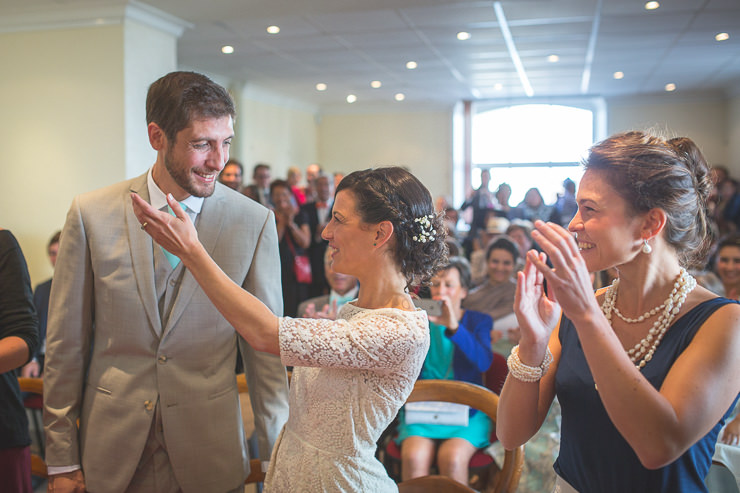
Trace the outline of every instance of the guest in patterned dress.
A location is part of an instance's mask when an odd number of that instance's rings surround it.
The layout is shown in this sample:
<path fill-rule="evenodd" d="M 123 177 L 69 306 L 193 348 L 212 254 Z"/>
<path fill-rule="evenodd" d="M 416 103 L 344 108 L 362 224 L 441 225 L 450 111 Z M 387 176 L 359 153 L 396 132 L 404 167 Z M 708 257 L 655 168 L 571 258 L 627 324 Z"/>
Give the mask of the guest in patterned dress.
<path fill-rule="evenodd" d="M 357 300 L 343 305 L 336 320 L 280 318 L 222 273 L 199 242 L 193 226 L 174 200 L 169 200 L 177 217 L 160 213 L 134 195 L 134 210 L 140 222 L 148 222 L 146 231 L 164 247 L 179 256 L 219 310 L 255 348 L 280 355 L 284 364 L 294 367 L 290 393 L 290 416 L 274 448 L 265 484 L 266 492 L 392 492 L 398 489 L 374 454 L 377 440 L 396 415 L 413 388 L 429 346 L 428 320 L 425 312 L 415 308 L 407 288 L 428 279 L 446 259 L 442 218 L 435 213 L 430 193 L 413 175 L 398 166 L 354 172 L 343 179 L 337 188 L 331 218 L 323 234 L 332 249 L 333 269 L 357 277 L 361 285 Z"/>
<path fill-rule="evenodd" d="M 688 138 L 663 139 L 640 132 L 629 132 L 611 137 L 591 148 L 578 194 L 578 211 L 567 229 L 537 220 L 533 237 L 545 253 L 527 252 L 525 269 L 518 274 L 515 308 L 521 331 L 520 345 L 511 350 L 508 376 L 498 405 L 497 436 L 507 450 L 527 442 L 538 429 L 556 394 L 562 410 L 560 451 L 554 467 L 557 474 L 555 491 L 589 493 L 707 492 L 705 481 L 718 435 L 740 392 L 740 305 L 700 287 L 684 268 L 703 258 L 707 244 L 706 202 L 710 187 L 708 166 L 696 145 Z M 589 273 L 617 266 L 619 276 L 612 285 L 593 294 Z"/>

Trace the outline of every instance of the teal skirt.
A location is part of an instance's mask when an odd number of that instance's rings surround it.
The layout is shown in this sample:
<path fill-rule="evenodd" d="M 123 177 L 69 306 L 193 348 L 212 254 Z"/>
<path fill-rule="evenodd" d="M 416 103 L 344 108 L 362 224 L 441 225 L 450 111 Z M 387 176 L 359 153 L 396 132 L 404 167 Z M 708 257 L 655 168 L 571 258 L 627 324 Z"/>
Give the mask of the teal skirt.
<path fill-rule="evenodd" d="M 478 411 L 474 412 L 472 416 L 469 417 L 468 426 L 444 425 L 434 424 L 405 424 L 405 412 L 402 409 L 400 417 L 399 434 L 395 441 L 399 444 L 406 438 L 410 436 L 419 436 L 434 439 L 439 439 L 443 440 L 453 438 L 461 438 L 466 440 L 472 444 L 475 448 L 484 448 L 489 445 L 492 428 L 492 422 L 485 413 Z"/>

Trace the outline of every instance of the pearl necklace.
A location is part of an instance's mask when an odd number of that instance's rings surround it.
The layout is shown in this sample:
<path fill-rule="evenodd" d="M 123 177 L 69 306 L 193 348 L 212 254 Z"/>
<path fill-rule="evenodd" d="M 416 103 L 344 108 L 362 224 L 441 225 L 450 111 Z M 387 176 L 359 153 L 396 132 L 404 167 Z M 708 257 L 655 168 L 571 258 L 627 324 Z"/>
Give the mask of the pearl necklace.
<path fill-rule="evenodd" d="M 696 286 L 696 279 L 682 268 L 674 284 L 673 289 L 664 303 L 636 319 L 630 319 L 621 315 L 616 307 L 616 300 L 619 283 L 618 277 L 607 289 L 601 309 L 611 326 L 611 313 L 616 313 L 624 322 L 633 323 L 643 321 L 662 309 L 662 313 L 642 340 L 632 348 L 627 351 L 632 361 L 638 369 L 642 369 L 652 358 L 665 333 L 679 312 L 687 296 Z"/>

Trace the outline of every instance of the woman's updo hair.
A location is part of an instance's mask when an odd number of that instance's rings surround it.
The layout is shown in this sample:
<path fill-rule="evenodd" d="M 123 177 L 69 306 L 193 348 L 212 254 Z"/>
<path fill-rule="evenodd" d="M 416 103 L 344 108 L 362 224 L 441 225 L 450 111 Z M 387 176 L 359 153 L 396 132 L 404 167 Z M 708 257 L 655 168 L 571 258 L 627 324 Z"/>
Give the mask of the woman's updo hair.
<path fill-rule="evenodd" d="M 625 200 L 629 212 L 636 215 L 645 213 L 654 208 L 662 209 L 668 215 L 664 232 L 665 239 L 675 250 L 682 265 L 689 266 L 704 259 L 711 240 L 711 230 L 706 209 L 711 186 L 709 168 L 701 152 L 691 139 L 682 137 L 667 140 L 638 131 L 631 131 L 612 136 L 592 147 L 585 163 L 586 170 L 598 170 L 606 173 L 608 181 L 615 191 Z"/>
<path fill-rule="evenodd" d="M 494 239 L 489 245 L 486 252 L 486 261 L 489 260 L 491 255 L 494 250 L 504 250 L 508 252 L 512 255 L 513 259 L 513 263 L 516 264 L 519 258 L 519 249 L 517 245 L 514 240 L 507 236 L 501 235 Z"/>
<path fill-rule="evenodd" d="M 363 222 L 374 224 L 389 220 L 393 225 L 396 242 L 394 259 L 405 277 L 409 286 L 415 286 L 427 282 L 438 269 L 439 265 L 447 262 L 447 247 L 445 243 L 446 232 L 442 215 L 435 211 L 431 195 L 421 182 L 408 171 L 400 167 L 384 167 L 353 172 L 343 178 L 337 187 L 336 193 L 345 190 L 351 192 L 356 202 L 356 209 Z M 422 225 L 426 218 L 429 222 L 428 226 Z"/>

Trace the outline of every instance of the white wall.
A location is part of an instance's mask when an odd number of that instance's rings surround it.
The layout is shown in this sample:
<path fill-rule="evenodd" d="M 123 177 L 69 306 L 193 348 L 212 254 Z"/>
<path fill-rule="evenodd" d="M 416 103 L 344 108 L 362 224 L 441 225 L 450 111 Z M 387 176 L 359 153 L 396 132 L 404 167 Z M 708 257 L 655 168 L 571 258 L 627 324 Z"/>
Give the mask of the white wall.
<path fill-rule="evenodd" d="M 232 157 L 241 161 L 244 166 L 244 176 L 245 184 L 251 181 L 252 169 L 255 164 L 260 162 L 270 164 L 273 178 L 286 178 L 289 166 L 296 166 L 303 170 L 311 163 L 319 162 L 317 112 L 316 108 L 287 99 L 247 84 L 241 91 L 231 89 L 236 99 L 237 109 L 236 136 Z"/>
<path fill-rule="evenodd" d="M 124 73 L 125 151 L 125 178 L 132 178 L 145 172 L 156 160 L 156 153 L 149 144 L 147 131 L 145 102 L 149 86 L 157 79 L 176 69 L 176 39 L 173 35 L 135 21 L 127 21 L 124 26 Z"/>
<path fill-rule="evenodd" d="M 452 109 L 427 111 L 413 109 L 406 112 L 351 114 L 333 114 L 323 115 L 319 127 L 319 159 L 325 170 L 332 172 L 341 171 L 347 173 L 355 170 L 381 166 L 398 165 L 407 167 L 430 191 L 433 197 L 440 195 L 450 195 L 452 191 Z"/>
<path fill-rule="evenodd" d="M 612 134 L 629 130 L 654 130 L 664 133 L 665 137 L 685 136 L 691 138 L 699 146 L 710 165 L 720 165 L 731 166 L 730 136 L 728 132 L 730 120 L 728 100 L 720 95 L 708 94 L 683 95 L 679 94 L 658 94 L 660 95 L 614 99 L 608 101 L 608 134 Z M 740 127 L 739 114 L 735 118 L 736 128 Z M 740 168 L 736 168 L 736 175 L 740 177 Z M 735 166 L 740 165 L 735 158 Z"/>
<path fill-rule="evenodd" d="M 75 195 L 124 178 L 123 62 L 122 26 L 111 26 L 0 34 L 0 106 L 3 116 L 0 120 L 0 132 L 6 143 L 0 164 L 5 182 L 0 200 L 0 226 L 11 230 L 18 239 L 27 259 L 34 285 L 51 276 L 51 271 L 45 251 L 47 242 L 54 231 L 62 227 L 71 199 Z"/>

